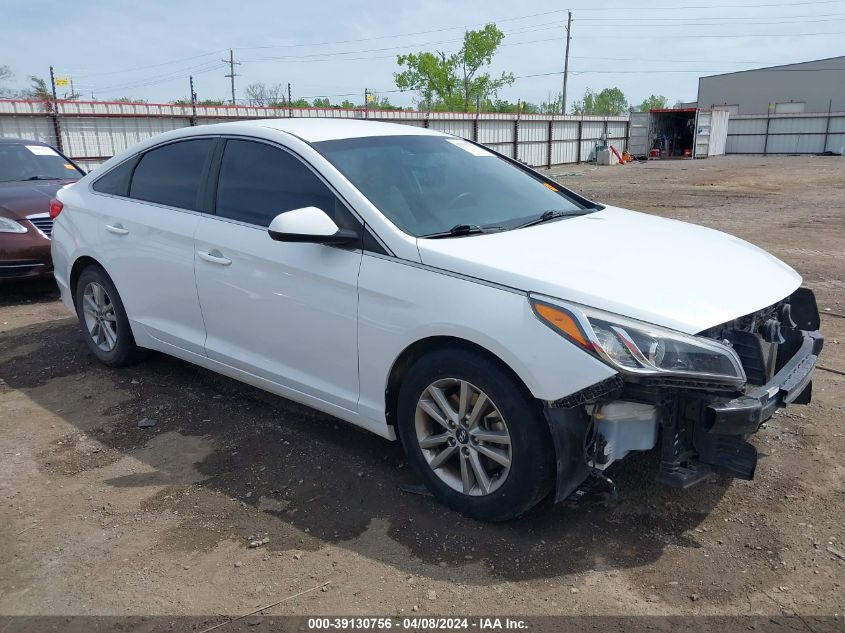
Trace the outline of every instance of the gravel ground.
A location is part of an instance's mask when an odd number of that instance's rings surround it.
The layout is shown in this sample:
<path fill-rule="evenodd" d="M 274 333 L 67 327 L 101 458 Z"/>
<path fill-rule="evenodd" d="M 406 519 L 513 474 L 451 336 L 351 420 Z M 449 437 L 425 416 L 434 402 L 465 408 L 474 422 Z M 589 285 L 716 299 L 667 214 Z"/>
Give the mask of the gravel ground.
<path fill-rule="evenodd" d="M 134 367 L 112 371 L 94 362 L 51 282 L 0 288 L 0 614 L 238 614 L 329 581 L 328 586 L 273 608 L 272 614 L 696 614 L 831 615 L 845 611 L 845 520 L 844 375 L 817 371 L 813 404 L 780 412 L 754 440 L 761 457 L 755 482 L 716 480 L 687 491 L 672 491 L 654 484 L 655 455 L 643 455 L 612 467 L 622 498 L 609 508 L 592 496 L 575 505 L 543 506 L 518 521 L 503 525 L 478 524 L 445 510 L 430 499 L 401 492 L 398 485 L 412 482 L 397 446 L 321 414 L 159 354 Z M 795 267 L 818 294 L 827 341 L 821 364 L 845 372 L 845 292 L 845 159 L 806 157 L 725 157 L 700 161 L 665 161 L 614 167 L 566 166 L 550 170 L 561 182 L 597 200 L 725 230 L 765 248 Z M 673 247 L 656 236 L 643 247 L 664 249 L 670 266 Z M 142 418 L 155 418 L 154 428 L 137 428 Z"/>

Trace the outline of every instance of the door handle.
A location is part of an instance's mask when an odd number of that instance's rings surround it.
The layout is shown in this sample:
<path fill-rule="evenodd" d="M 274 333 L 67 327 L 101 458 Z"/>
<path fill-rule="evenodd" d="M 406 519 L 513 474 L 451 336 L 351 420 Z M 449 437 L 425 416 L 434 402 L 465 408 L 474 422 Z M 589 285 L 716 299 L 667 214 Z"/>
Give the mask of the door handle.
<path fill-rule="evenodd" d="M 125 228 L 120 224 L 115 225 L 106 225 L 106 230 L 114 234 L 121 235 L 125 235 L 129 233 L 129 230 Z"/>
<path fill-rule="evenodd" d="M 219 250 L 215 249 L 209 252 L 197 251 L 198 256 L 202 259 L 211 263 L 226 266 L 230 265 L 232 261 L 222 255 Z"/>

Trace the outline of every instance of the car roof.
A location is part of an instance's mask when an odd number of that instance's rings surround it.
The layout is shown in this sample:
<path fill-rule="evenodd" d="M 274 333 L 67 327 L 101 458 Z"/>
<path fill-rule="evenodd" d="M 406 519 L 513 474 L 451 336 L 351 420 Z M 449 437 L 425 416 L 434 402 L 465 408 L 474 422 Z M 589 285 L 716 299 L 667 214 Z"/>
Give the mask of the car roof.
<path fill-rule="evenodd" d="M 7 137 L 0 137 L 0 145 L 20 144 L 33 145 L 38 145 L 52 147 L 48 144 L 44 142 L 40 141 L 27 139 Z"/>
<path fill-rule="evenodd" d="M 222 133 L 229 126 L 248 126 L 272 129 L 292 134 L 308 142 L 315 142 L 353 138 L 383 136 L 414 135 L 447 136 L 443 133 L 418 126 L 375 121 L 314 117 L 316 118 L 270 119 L 251 120 L 217 124 L 212 127 Z"/>

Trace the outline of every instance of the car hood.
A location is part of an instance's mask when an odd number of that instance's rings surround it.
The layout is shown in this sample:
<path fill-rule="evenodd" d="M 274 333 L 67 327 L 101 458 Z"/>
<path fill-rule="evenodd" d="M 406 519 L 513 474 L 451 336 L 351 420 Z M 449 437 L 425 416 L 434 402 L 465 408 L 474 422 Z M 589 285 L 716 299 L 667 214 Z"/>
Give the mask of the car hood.
<path fill-rule="evenodd" d="M 583 304 L 693 334 L 771 305 L 792 293 L 801 284 L 801 278 L 793 269 L 760 248 L 733 236 L 700 226 L 608 206 L 601 211 L 506 232 L 445 239 L 418 239 L 418 248 L 424 264 L 525 291 Z"/>
<path fill-rule="evenodd" d="M 4 215 L 17 219 L 22 219 L 29 215 L 48 212 L 51 200 L 62 186 L 75 181 L 69 180 L 55 180 L 45 181 L 28 181 L 0 182 L 0 211 L 5 211 Z"/>

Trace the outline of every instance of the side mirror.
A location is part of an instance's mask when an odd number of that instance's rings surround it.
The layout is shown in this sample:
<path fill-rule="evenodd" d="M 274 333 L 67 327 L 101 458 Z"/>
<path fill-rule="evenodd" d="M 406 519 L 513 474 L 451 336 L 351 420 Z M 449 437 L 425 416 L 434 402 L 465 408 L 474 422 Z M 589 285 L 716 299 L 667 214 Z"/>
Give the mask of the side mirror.
<path fill-rule="evenodd" d="M 268 228 L 268 233 L 273 240 L 286 242 L 312 243 L 333 245 L 350 244 L 360 239 L 360 235 L 355 231 L 347 229 L 340 229 L 332 219 L 321 209 L 314 207 L 304 207 L 279 214 L 273 219 Z"/>

